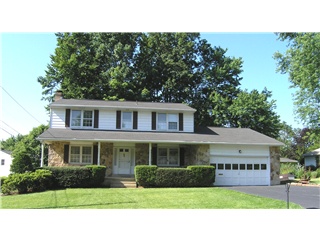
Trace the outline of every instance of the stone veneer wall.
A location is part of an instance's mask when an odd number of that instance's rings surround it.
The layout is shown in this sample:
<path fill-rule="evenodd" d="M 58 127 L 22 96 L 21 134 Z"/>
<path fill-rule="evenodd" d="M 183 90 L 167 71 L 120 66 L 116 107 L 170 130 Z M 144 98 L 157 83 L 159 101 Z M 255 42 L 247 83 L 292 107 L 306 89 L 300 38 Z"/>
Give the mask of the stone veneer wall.
<path fill-rule="evenodd" d="M 135 165 L 149 165 L 149 144 L 143 144 L 137 143 L 135 146 Z"/>
<path fill-rule="evenodd" d="M 106 175 L 108 176 L 112 175 L 113 163 L 113 143 L 101 143 L 100 154 L 100 164 L 104 166 L 106 166 Z"/>
<path fill-rule="evenodd" d="M 279 179 L 280 171 L 280 147 L 271 147 L 269 148 L 270 154 L 270 175 L 271 179 L 270 184 L 273 185 L 279 185 L 280 183 L 280 177 Z"/>
<path fill-rule="evenodd" d="M 184 164 L 185 166 L 196 165 L 209 165 L 210 161 L 210 146 L 208 145 L 187 145 L 185 148 L 185 159 Z"/>
<path fill-rule="evenodd" d="M 64 145 L 69 143 L 65 142 L 54 142 L 49 145 L 48 156 L 48 166 L 66 166 L 69 164 L 64 163 Z"/>

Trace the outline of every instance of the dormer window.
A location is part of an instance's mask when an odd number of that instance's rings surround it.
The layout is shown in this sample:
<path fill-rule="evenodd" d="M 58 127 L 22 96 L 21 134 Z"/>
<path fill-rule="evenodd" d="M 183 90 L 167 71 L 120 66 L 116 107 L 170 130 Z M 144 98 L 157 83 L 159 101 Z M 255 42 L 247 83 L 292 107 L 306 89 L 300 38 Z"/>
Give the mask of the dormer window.
<path fill-rule="evenodd" d="M 71 127 L 86 128 L 92 128 L 93 126 L 93 111 L 81 110 L 72 110 L 71 113 Z"/>

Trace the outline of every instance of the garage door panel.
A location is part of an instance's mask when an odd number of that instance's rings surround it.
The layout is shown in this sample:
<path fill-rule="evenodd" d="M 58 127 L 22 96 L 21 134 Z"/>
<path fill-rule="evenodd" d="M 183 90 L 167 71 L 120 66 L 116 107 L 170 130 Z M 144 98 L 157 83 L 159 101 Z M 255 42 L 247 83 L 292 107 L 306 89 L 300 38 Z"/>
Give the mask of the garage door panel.
<path fill-rule="evenodd" d="M 236 157 L 218 156 L 211 159 L 211 163 L 216 166 L 216 176 L 215 185 L 270 185 L 270 174 L 268 168 L 269 157 Z"/>

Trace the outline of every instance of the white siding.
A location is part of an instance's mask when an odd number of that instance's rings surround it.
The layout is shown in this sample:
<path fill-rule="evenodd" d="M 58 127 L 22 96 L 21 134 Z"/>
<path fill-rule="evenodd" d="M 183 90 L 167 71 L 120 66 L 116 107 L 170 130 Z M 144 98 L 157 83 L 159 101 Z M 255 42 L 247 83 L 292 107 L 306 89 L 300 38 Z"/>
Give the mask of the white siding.
<path fill-rule="evenodd" d="M 65 128 L 65 109 L 52 109 L 51 112 L 51 128 Z"/>
<path fill-rule="evenodd" d="M 108 130 L 116 130 L 116 111 L 108 110 L 100 110 L 99 113 L 99 129 Z"/>
<path fill-rule="evenodd" d="M 184 132 L 194 132 L 194 115 L 195 114 L 187 112 L 189 113 L 184 113 L 184 118 L 183 116 L 184 122 Z"/>
<path fill-rule="evenodd" d="M 210 155 L 213 156 L 269 156 L 269 147 L 267 146 L 263 146 L 235 145 L 230 145 L 216 144 L 210 146 Z M 241 150 L 241 153 L 239 153 L 239 150 Z"/>
<path fill-rule="evenodd" d="M 150 111 L 141 111 L 139 112 L 138 113 L 138 131 L 151 131 L 151 120 L 152 112 Z"/>
<path fill-rule="evenodd" d="M 0 151 L 0 177 L 4 176 L 8 176 L 11 172 L 10 171 L 10 167 L 12 163 L 12 159 L 11 155 L 6 153 L 2 151 Z M 4 165 L 1 165 L 1 160 L 4 160 Z"/>

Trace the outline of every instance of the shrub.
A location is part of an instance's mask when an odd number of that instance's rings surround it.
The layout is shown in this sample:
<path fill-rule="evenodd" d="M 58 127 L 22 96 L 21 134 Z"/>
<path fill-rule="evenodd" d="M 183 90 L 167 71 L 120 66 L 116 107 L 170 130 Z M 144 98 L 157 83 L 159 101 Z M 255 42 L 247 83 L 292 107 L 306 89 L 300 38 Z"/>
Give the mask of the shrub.
<path fill-rule="evenodd" d="M 154 187 L 156 184 L 156 174 L 157 166 L 153 165 L 149 166 L 150 165 L 139 165 L 135 167 L 135 178 L 136 182 L 139 186 L 148 187 Z"/>
<path fill-rule="evenodd" d="M 156 186 L 159 187 L 186 187 L 191 186 L 190 182 L 192 177 L 191 172 L 189 169 L 183 168 L 158 168 L 156 172 Z"/>
<path fill-rule="evenodd" d="M 295 170 L 296 172 L 297 164 L 289 163 L 288 163 L 281 163 L 280 166 L 280 174 L 294 174 Z"/>
<path fill-rule="evenodd" d="M 307 166 L 306 165 L 305 169 L 311 171 L 316 171 L 317 168 L 315 167 L 317 166 L 311 165 Z"/>
<path fill-rule="evenodd" d="M 315 177 L 319 178 L 320 176 L 320 168 L 317 168 L 316 173 L 317 171 L 317 176 Z"/>
<path fill-rule="evenodd" d="M 91 181 L 90 186 L 93 187 L 99 187 L 104 182 L 105 178 L 106 167 L 104 166 L 93 165 L 89 165 L 85 167 L 88 168 L 90 170 L 91 174 Z"/>
<path fill-rule="evenodd" d="M 44 167 L 51 171 L 53 179 L 52 184 L 52 189 L 71 188 L 77 188 L 96 187 L 102 184 L 104 180 L 106 167 L 105 166 L 89 165 L 91 166 L 79 167 L 72 166 L 64 167 Z"/>
<path fill-rule="evenodd" d="M 34 172 L 17 173 L 9 175 L 5 180 L 2 185 L 2 193 L 6 194 L 10 194 L 16 191 L 20 194 L 26 193 L 29 192 L 33 192 L 44 191 L 50 187 L 51 177 L 52 176 L 50 171 L 41 169 L 39 169 Z"/>
<path fill-rule="evenodd" d="M 140 165 L 135 167 L 135 176 L 137 184 L 144 187 L 209 187 L 213 185 L 215 176 L 215 171 L 213 166 L 190 166 L 186 168 L 159 168 L 155 166 Z"/>
<path fill-rule="evenodd" d="M 311 174 L 311 178 L 317 178 L 318 172 L 316 171 L 312 171 Z"/>
<path fill-rule="evenodd" d="M 191 179 L 190 184 L 195 187 L 209 187 L 213 185 L 215 178 L 215 168 L 212 166 L 188 166 L 187 169 L 191 170 L 191 175 L 192 175 Z"/>

